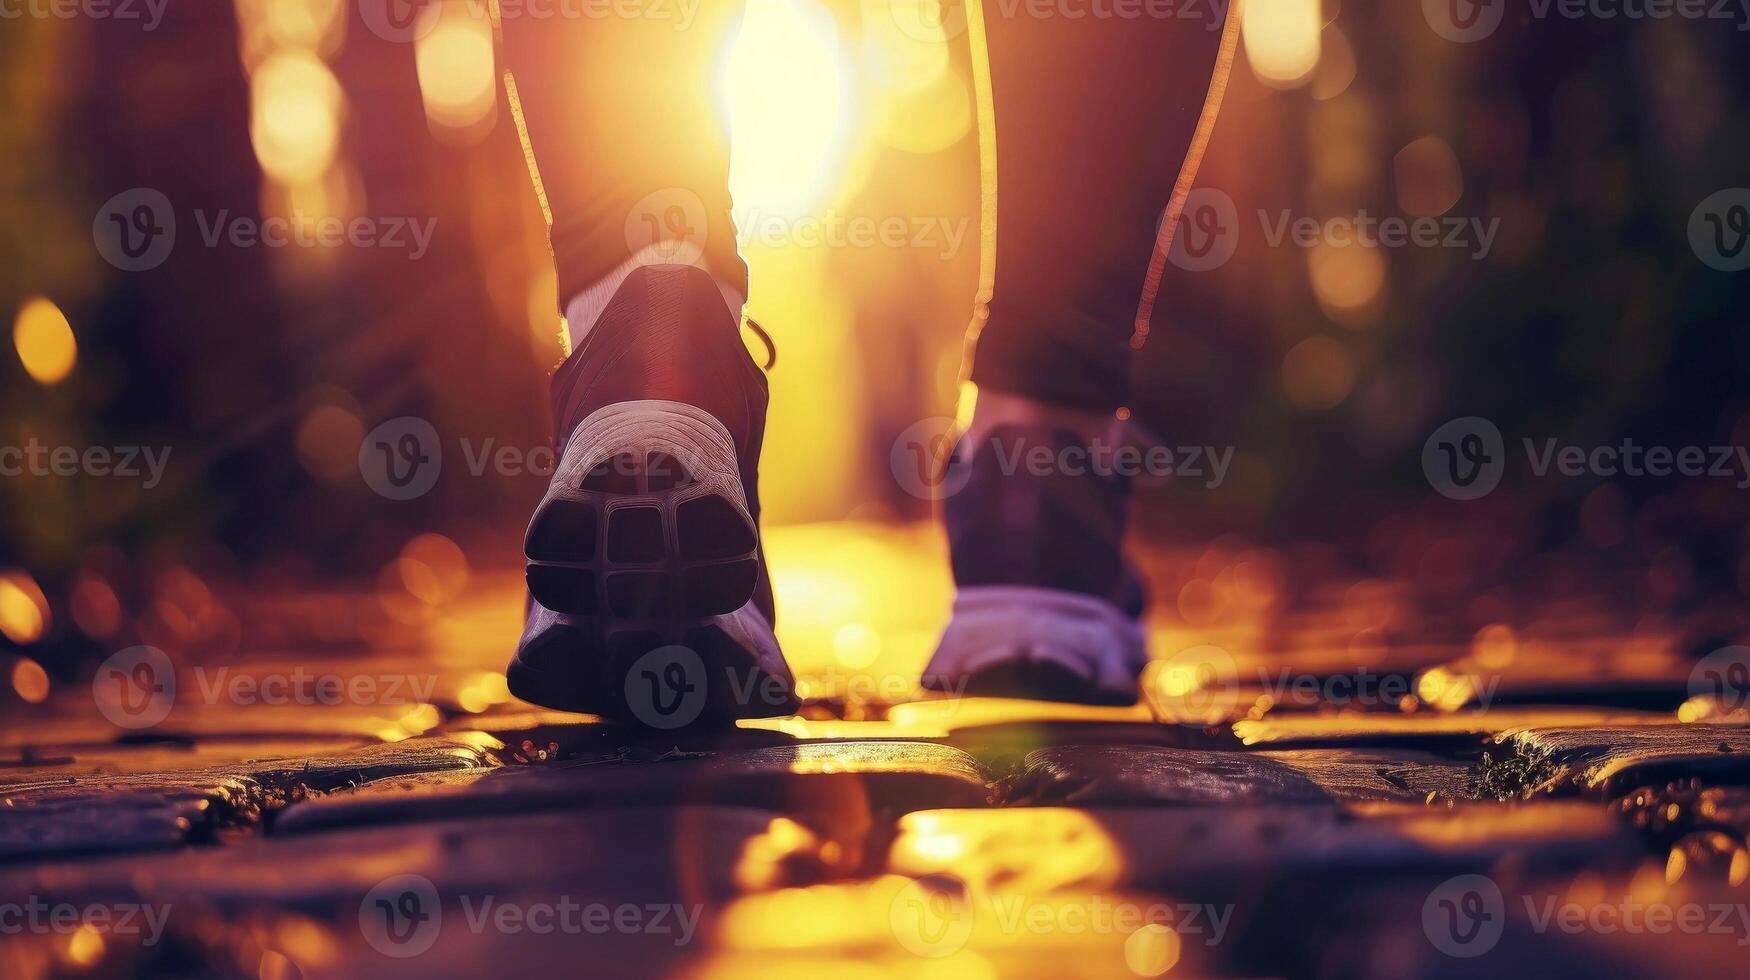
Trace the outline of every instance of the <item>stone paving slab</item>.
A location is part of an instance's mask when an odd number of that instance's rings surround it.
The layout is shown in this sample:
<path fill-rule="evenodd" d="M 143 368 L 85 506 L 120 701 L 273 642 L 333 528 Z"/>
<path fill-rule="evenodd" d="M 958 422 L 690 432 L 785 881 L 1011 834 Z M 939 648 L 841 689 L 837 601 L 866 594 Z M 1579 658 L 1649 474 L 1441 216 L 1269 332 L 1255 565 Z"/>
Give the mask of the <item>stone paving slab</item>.
<path fill-rule="evenodd" d="M 69 775 L 55 771 L 26 770 L 7 772 L 0 788 L 0 862 L 175 846 L 208 840 L 224 828 L 254 822 L 267 810 L 304 797 L 392 776 L 491 765 L 492 758 L 475 745 L 447 737 L 415 739 L 332 754 L 262 759 L 199 769 L 119 774 Z"/>
<path fill-rule="evenodd" d="M 1294 883 L 1236 901 L 1234 924 L 1222 946 L 1232 973 L 1249 976 L 1357 976 L 1375 978 L 1660 978 L 1714 978 L 1741 975 L 1745 947 L 1738 943 L 1744 927 L 1732 921 L 1732 931 L 1681 931 L 1673 925 L 1682 914 L 1708 924 L 1743 901 L 1742 891 L 1715 886 L 1665 887 L 1655 866 L 1628 875 L 1489 873 L 1462 876 L 1426 875 Z M 1659 908 L 1658 929 L 1648 927 L 1648 908 Z"/>
<path fill-rule="evenodd" d="M 261 760 L 333 755 L 379 743 L 375 737 L 317 737 L 288 739 L 262 738 L 214 738 L 195 741 L 163 739 L 70 746 L 51 745 L 20 747 L 0 753 L 0 787 L 57 777 L 108 774 L 139 774 L 243 764 Z"/>
<path fill-rule="evenodd" d="M 1005 787 L 1004 800 L 1012 804 L 1143 805 L 1166 806 L 1228 806 L 1349 803 L 1367 801 L 1425 802 L 1432 798 L 1462 798 L 1472 773 L 1469 763 L 1420 752 L 1373 750 L 1308 750 L 1245 752 L 1212 752 L 1133 745 L 1099 746 L 1073 745 L 1039 749 L 1026 757 L 1024 770 Z"/>
<path fill-rule="evenodd" d="M 1676 720 L 1672 713 L 1577 707 L 1503 707 L 1484 710 L 1461 710 L 1453 712 L 1420 711 L 1412 713 L 1369 712 L 1327 713 L 1281 713 L 1235 722 L 1232 730 L 1244 745 L 1266 747 L 1339 747 L 1372 746 L 1411 749 L 1437 749 L 1480 745 L 1486 737 L 1522 728 L 1613 727 L 1667 725 Z"/>
<path fill-rule="evenodd" d="M 545 809 L 688 804 L 750 805 L 797 816 L 835 832 L 862 831 L 875 814 L 944 806 L 982 806 L 988 798 L 990 774 L 971 757 L 949 746 L 925 742 L 865 741 L 809 743 L 696 753 L 677 749 L 668 760 L 628 766 L 591 760 L 417 776 L 373 782 L 354 791 L 296 803 L 277 815 L 272 830 L 283 835 L 331 828 L 447 818 L 480 817 Z"/>
<path fill-rule="evenodd" d="M 1170 970 L 1190 976 L 1214 976 L 1219 957 L 1186 929 L 1185 939 L 1166 937 L 1170 950 L 1162 949 L 1152 929 L 1132 940 L 1150 910 L 1171 918 L 1175 900 L 1170 896 L 1117 890 L 1029 894 L 1007 888 L 975 892 L 951 880 L 882 876 L 744 896 L 727 909 L 711 933 L 712 955 L 682 977 L 898 976 L 909 977 L 1109 977 L 1149 975 Z M 1111 913 L 1118 907 L 1126 910 L 1122 920 Z"/>
<path fill-rule="evenodd" d="M 690 894 L 700 900 L 722 900 L 747 890 L 819 880 L 826 868 L 817 836 L 779 815 L 751 808 L 679 806 L 511 816 L 490 822 L 437 820 L 417 825 L 343 830 L 317 836 L 249 838 L 217 847 L 0 869 L 0 893 L 35 894 L 50 900 L 131 898 L 202 906 L 259 905 L 313 912 L 340 908 L 355 915 L 360 898 L 383 878 L 412 873 L 429 878 L 444 895 L 504 892 L 560 886 L 615 890 L 631 899 Z"/>
<path fill-rule="evenodd" d="M 1627 824 L 1595 806 L 1577 802 L 1544 802 L 1533 805 L 1463 804 L 1451 807 L 1369 803 L 1349 810 L 1294 806 L 1163 809 L 1124 807 L 1057 807 L 919 812 L 902 817 L 887 868 L 907 876 L 952 875 L 971 884 L 1045 893 L 1066 889 L 1129 888 L 1184 894 L 1243 891 L 1294 878 L 1383 874 L 1487 872 L 1505 860 L 1534 869 L 1631 869 L 1648 854 Z"/>
<path fill-rule="evenodd" d="M 88 697 L 73 700 L 53 711 L 8 719 L 0 728 L 0 751 L 12 754 L 29 749 L 93 747 L 111 744 L 124 739 L 195 743 L 206 740 L 289 740 L 302 739 L 397 740 L 427 731 L 442 719 L 436 707 L 422 704 L 318 706 L 257 704 L 241 705 L 179 705 L 161 722 L 148 728 L 131 731 L 114 726 L 97 716 Z"/>
<path fill-rule="evenodd" d="M 1741 783 L 1750 772 L 1750 725 L 1689 724 L 1632 727 L 1530 728 L 1504 733 L 1492 743 L 1481 770 L 1482 791 L 1499 798 L 1568 792 L 1577 792 L 1596 796 L 1617 795 L 1639 785 L 1687 776 Z"/>
<path fill-rule="evenodd" d="M 433 822 L 417 826 L 343 831 L 314 837 L 256 839 L 186 852 L 0 870 L 0 894 L 118 908 L 133 902 L 161 911 L 170 939 L 131 948 L 117 936 L 111 967 L 127 965 L 136 976 L 174 967 L 178 956 L 188 954 L 207 972 L 250 974 L 265 951 L 286 958 L 301 976 L 488 976 L 578 962 L 597 974 L 636 976 L 698 957 L 705 923 L 734 896 L 763 889 L 794 887 L 821 880 L 831 855 L 809 831 L 778 815 L 744 808 L 663 807 L 505 817 L 491 822 Z M 8 939 L 0 936 L 0 958 L 16 955 Z"/>

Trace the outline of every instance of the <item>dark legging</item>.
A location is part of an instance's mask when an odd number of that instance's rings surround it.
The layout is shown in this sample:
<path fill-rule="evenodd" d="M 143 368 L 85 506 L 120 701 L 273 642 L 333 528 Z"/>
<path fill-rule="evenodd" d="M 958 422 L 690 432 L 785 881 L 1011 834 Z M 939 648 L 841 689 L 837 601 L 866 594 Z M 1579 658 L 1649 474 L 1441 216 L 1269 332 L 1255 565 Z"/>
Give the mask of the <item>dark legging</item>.
<path fill-rule="evenodd" d="M 972 381 L 982 388 L 1029 397 L 1055 406 L 1105 413 L 1128 403 L 1130 354 L 1146 330 L 1170 233 L 1209 132 L 1238 28 L 1186 13 L 1182 4 L 1140 4 L 1141 17 L 1097 17 L 1123 8 L 1080 0 L 990 0 L 968 12 L 979 84 L 980 132 L 984 155 L 984 274 L 973 322 Z M 730 211 L 729 152 L 711 81 L 737 5 L 706 0 L 688 30 L 662 19 L 506 18 L 500 23 L 514 109 L 549 218 L 562 302 L 619 267 L 641 246 L 665 238 L 691 242 L 688 259 L 702 258 L 719 280 L 747 289 Z"/>

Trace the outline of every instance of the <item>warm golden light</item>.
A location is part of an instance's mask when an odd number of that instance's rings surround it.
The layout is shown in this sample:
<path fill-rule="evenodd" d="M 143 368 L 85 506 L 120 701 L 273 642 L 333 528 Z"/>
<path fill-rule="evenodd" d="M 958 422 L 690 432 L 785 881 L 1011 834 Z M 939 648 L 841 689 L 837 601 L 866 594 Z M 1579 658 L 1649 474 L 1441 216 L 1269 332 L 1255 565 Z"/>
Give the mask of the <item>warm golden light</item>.
<path fill-rule="evenodd" d="M 467 4 L 445 4 L 442 15 L 432 30 L 416 42 L 416 69 L 427 117 L 434 126 L 459 130 L 467 130 L 486 120 L 494 110 L 496 102 L 496 74 L 493 38 L 488 20 L 471 14 Z"/>
<path fill-rule="evenodd" d="M 1463 191 L 1463 181 L 1460 163 L 1451 147 L 1439 137 L 1430 135 L 1414 140 L 1402 148 L 1394 158 L 1394 172 L 1399 205 L 1407 215 L 1432 216 L 1443 214 L 1456 205 Z"/>
<path fill-rule="evenodd" d="M 1242 34 L 1247 58 L 1255 75 L 1265 84 L 1278 88 L 1292 88 L 1303 84 L 1318 65 L 1321 45 L 1320 34 L 1322 23 L 1319 0 L 1247 0 L 1242 9 Z"/>
<path fill-rule="evenodd" d="M 950 61 L 946 32 L 940 17 L 923 17 L 911 9 L 910 0 L 866 0 L 863 39 L 863 61 L 876 84 L 895 91 L 915 90 L 930 85 L 948 72 Z"/>
<path fill-rule="evenodd" d="M 970 135 L 974 122 L 972 98 L 967 82 L 957 74 L 945 72 L 928 84 L 910 91 L 893 94 L 888 101 L 881 133 L 883 141 L 894 148 L 913 153 L 926 154 L 942 151 Z"/>
<path fill-rule="evenodd" d="M 1321 242 L 1307 252 L 1309 274 L 1315 295 L 1321 305 L 1329 313 L 1338 314 L 1363 308 L 1376 299 L 1385 287 L 1387 270 L 1381 247 L 1350 241 L 1343 244 Z M 1345 318 L 1344 325 L 1355 325 Z"/>
<path fill-rule="evenodd" d="M 843 625 L 834 636 L 834 654 L 841 665 L 854 669 L 867 668 L 876 662 L 881 652 L 881 642 L 879 633 L 867 623 L 857 622 Z"/>
<path fill-rule="evenodd" d="M 1282 364 L 1282 379 L 1285 392 L 1293 403 L 1305 408 L 1324 409 L 1333 407 L 1346 399 L 1353 388 L 1355 380 L 1352 358 L 1343 346 L 1329 337 L 1314 335 L 1287 351 Z"/>
<path fill-rule="evenodd" d="M 27 658 L 20 658 L 14 663 L 11 675 L 11 686 L 19 698 L 28 703 L 37 704 L 47 699 L 51 689 L 50 679 L 41 665 Z"/>
<path fill-rule="evenodd" d="M 280 183 L 297 184 L 311 182 L 327 171 L 337 155 L 343 94 L 329 67 L 311 53 L 286 51 L 269 56 L 255 71 L 252 81 L 251 139 L 263 171 Z"/>
<path fill-rule="evenodd" d="M 813 0 L 751 0 L 737 41 L 729 56 L 723 83 L 733 139 L 731 187 L 738 208 L 796 211 L 806 207 L 820 197 L 844 144 L 844 84 L 837 27 L 831 15 Z"/>
<path fill-rule="evenodd" d="M 20 646 L 34 643 L 44 635 L 50 622 L 50 611 L 46 598 L 31 576 L 23 572 L 0 572 L 0 634 Z"/>
<path fill-rule="evenodd" d="M 1150 923 L 1130 934 L 1125 941 L 1125 960 L 1132 972 L 1140 976 L 1154 977 L 1168 973 L 1177 963 L 1181 954 L 1181 942 L 1176 932 L 1161 923 Z"/>
<path fill-rule="evenodd" d="M 33 297 L 24 303 L 16 318 L 13 331 L 15 347 L 26 371 L 33 379 L 46 386 L 57 384 L 71 372 L 77 360 L 77 343 L 67 317 L 53 302 L 41 297 Z"/>
<path fill-rule="evenodd" d="M 337 481 L 349 478 L 356 479 L 358 446 L 365 437 L 364 426 L 355 413 L 342 406 L 324 403 L 316 406 L 304 418 L 297 429 L 296 444 L 300 462 L 312 474 L 327 480 Z"/>
<path fill-rule="evenodd" d="M 70 936 L 67 943 L 66 958 L 77 967 L 88 968 L 95 965 L 103 958 L 106 948 L 105 939 L 94 925 L 86 923 L 79 926 Z"/>
<path fill-rule="evenodd" d="M 337 36 L 343 33 L 339 28 L 348 10 L 344 0 L 260 0 L 262 7 L 262 25 L 274 43 L 282 46 L 303 48 L 328 54 Z"/>
<path fill-rule="evenodd" d="M 453 540 L 441 534 L 429 533 L 414 537 L 402 550 L 401 560 L 419 565 L 430 574 L 428 586 L 429 602 L 438 603 L 446 602 L 460 595 L 467 585 L 470 573 L 469 564 L 463 551 Z"/>

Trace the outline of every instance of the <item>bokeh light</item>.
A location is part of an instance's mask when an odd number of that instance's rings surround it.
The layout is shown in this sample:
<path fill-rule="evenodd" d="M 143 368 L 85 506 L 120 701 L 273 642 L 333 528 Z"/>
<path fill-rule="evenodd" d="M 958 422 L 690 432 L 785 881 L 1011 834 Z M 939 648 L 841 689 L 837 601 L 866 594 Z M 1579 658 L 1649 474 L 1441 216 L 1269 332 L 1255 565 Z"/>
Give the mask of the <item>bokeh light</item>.
<path fill-rule="evenodd" d="M 36 381 L 46 386 L 58 384 L 70 374 L 77 361 L 77 343 L 68 318 L 54 303 L 43 297 L 32 297 L 25 302 L 18 312 L 13 329 L 14 345 L 26 372 Z"/>
<path fill-rule="evenodd" d="M 338 150 L 343 99 L 340 86 L 329 68 L 313 54 L 286 50 L 267 57 L 253 75 L 251 134 L 258 161 L 267 174 L 282 183 L 295 184 L 316 180 L 332 165 Z"/>
<path fill-rule="evenodd" d="M 1342 345 L 1330 337 L 1319 335 L 1302 340 L 1285 354 L 1282 364 L 1282 383 L 1289 400 L 1299 407 L 1311 409 L 1327 409 L 1335 406 L 1348 397 L 1355 383 L 1355 369 L 1352 357 Z"/>
<path fill-rule="evenodd" d="M 0 571 L 0 633 L 13 643 L 22 646 L 35 643 L 43 637 L 51 623 L 50 606 L 44 594 L 31 575 L 21 571 Z"/>
<path fill-rule="evenodd" d="M 1451 147 L 1439 137 L 1430 135 L 1415 140 L 1405 146 L 1395 155 L 1393 163 L 1399 207 L 1407 214 L 1418 216 L 1437 216 L 1445 213 L 1457 203 L 1463 191 L 1463 180 L 1459 162 Z"/>
<path fill-rule="evenodd" d="M 427 117 L 436 129 L 471 131 L 492 117 L 496 106 L 496 79 L 494 45 L 490 24 L 485 18 L 475 15 L 465 3 L 445 4 L 437 23 L 416 43 L 416 69 Z"/>
<path fill-rule="evenodd" d="M 1259 80 L 1272 87 L 1291 88 L 1304 84 L 1319 62 L 1322 19 L 1319 0 L 1247 0 L 1242 6 L 1242 33 L 1246 56 L 1253 72 Z"/>

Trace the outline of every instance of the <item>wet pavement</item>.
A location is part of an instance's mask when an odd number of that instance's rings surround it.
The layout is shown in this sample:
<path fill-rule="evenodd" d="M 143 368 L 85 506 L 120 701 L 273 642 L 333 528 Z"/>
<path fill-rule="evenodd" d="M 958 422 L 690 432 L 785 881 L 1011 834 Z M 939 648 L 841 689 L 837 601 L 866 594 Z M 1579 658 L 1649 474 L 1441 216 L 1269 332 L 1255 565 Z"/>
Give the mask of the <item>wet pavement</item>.
<path fill-rule="evenodd" d="M 1330 581 L 1296 592 L 1286 561 L 1245 549 L 1161 561 L 1144 701 L 1123 709 L 923 696 L 914 682 L 948 607 L 940 544 L 927 529 L 831 525 L 772 534 L 783 640 L 802 684 L 803 712 L 722 732 L 636 730 L 512 702 L 498 675 L 521 614 L 516 575 L 451 568 L 432 555 L 375 586 L 272 593 L 214 586 L 208 601 L 242 626 L 236 646 L 118 654 L 95 677 L 9 714 L 0 733 L 0 975 L 477 976 L 559 968 L 593 975 L 698 977 L 1589 976 L 1740 976 L 1750 956 L 1750 726 L 1736 652 L 1696 659 L 1679 624 L 1628 617 L 1610 592 L 1487 608 L 1487 620 L 1425 629 L 1407 589 L 1382 581 Z"/>

